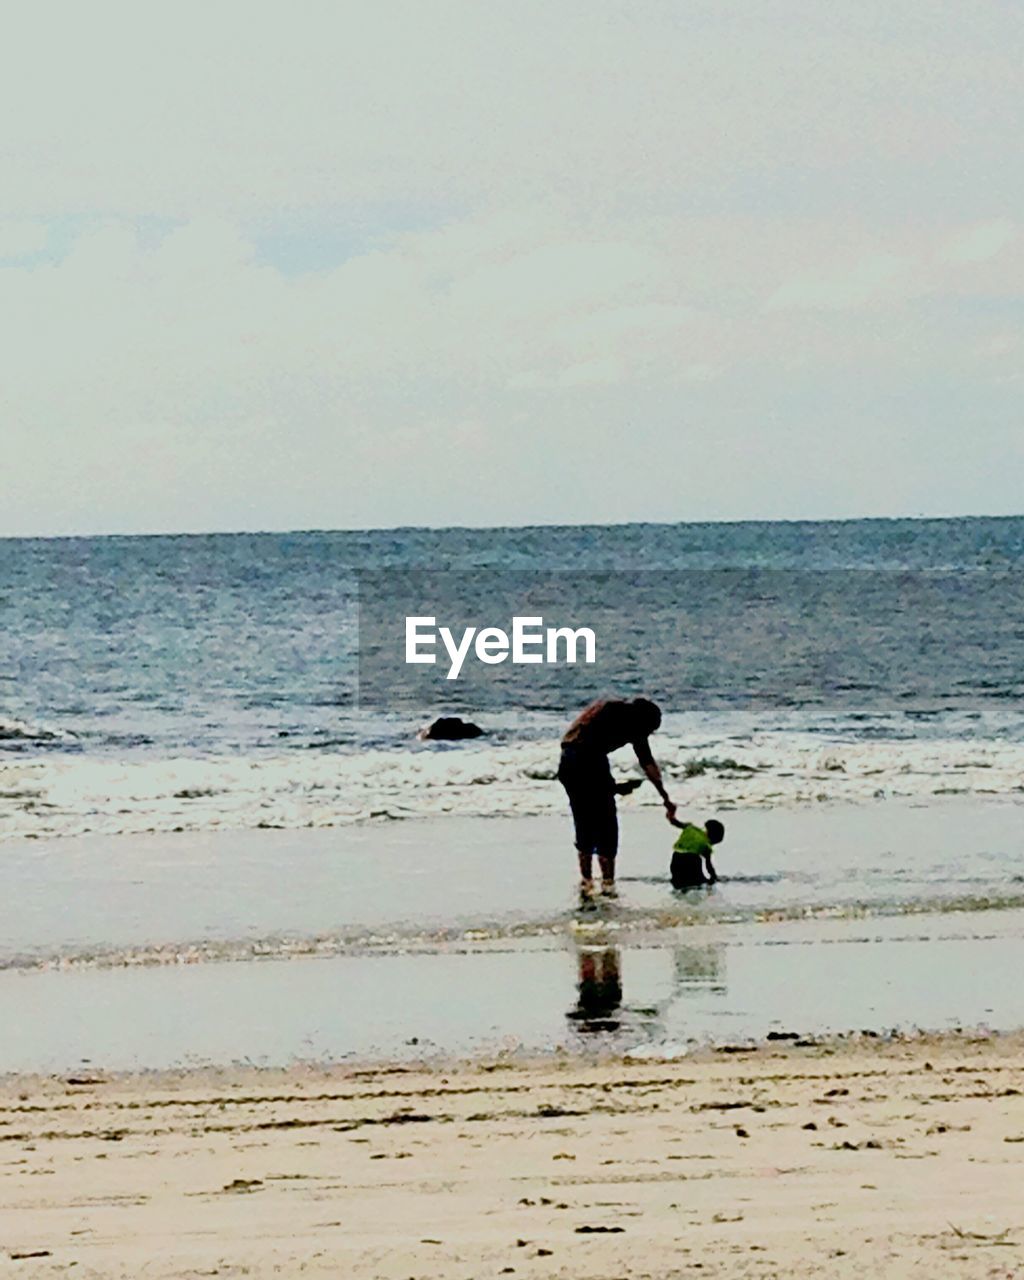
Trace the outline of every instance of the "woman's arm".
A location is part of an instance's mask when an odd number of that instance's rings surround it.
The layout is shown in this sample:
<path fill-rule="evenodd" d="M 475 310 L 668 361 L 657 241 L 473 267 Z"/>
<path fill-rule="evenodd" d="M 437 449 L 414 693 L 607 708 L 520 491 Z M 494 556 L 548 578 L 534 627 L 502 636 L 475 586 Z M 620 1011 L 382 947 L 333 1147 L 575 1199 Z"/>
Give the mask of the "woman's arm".
<path fill-rule="evenodd" d="M 653 759 L 646 763 L 641 762 L 644 772 L 653 784 L 661 797 L 667 815 L 670 821 L 674 819 L 677 807 L 670 798 L 664 786 L 660 770 L 656 763 Z"/>
<path fill-rule="evenodd" d="M 665 807 L 666 814 L 671 822 L 674 817 L 677 807 L 671 800 L 664 786 L 660 770 L 652 755 L 648 738 L 642 738 L 637 740 L 632 744 L 638 761 L 645 774 L 655 787 Z"/>

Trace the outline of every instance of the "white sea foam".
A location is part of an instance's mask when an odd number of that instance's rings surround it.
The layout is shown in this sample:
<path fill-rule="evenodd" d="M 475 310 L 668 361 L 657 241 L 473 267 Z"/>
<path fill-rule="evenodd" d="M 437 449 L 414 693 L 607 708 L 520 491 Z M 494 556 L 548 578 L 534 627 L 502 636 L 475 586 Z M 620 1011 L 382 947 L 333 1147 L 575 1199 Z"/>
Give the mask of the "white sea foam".
<path fill-rule="evenodd" d="M 0 838 L 230 829 L 330 827 L 371 820 L 408 819 L 442 815 L 505 816 L 562 812 L 566 802 L 555 778 L 557 746 L 544 740 L 505 745 L 478 742 L 458 746 L 348 753 L 298 752 L 237 756 L 159 758 L 143 755 L 119 759 L 75 754 L 18 752 L 0 762 Z M 826 741 L 819 735 L 794 732 L 756 735 L 746 741 L 663 738 L 657 750 L 677 801 L 702 813 L 737 807 L 785 806 L 820 801 L 944 795 L 1008 795 L 1024 791 L 1024 744 L 989 740 L 982 743 L 951 739 Z M 653 790 L 645 787 L 624 805 L 656 804 Z M 636 772 L 626 751 L 614 761 L 624 777 Z"/>
<path fill-rule="evenodd" d="M 657 1043 L 638 1045 L 627 1050 L 624 1055 L 627 1061 L 639 1061 L 643 1062 L 658 1061 L 675 1061 L 688 1056 L 693 1052 L 693 1046 L 675 1041 L 663 1041 Z"/>
<path fill-rule="evenodd" d="M 972 936 L 970 925 L 958 934 L 955 926 L 934 924 L 956 919 L 985 920 L 988 935 L 1010 928 L 992 917 L 996 914 L 1019 916 L 1024 907 L 1024 894 L 993 894 L 918 898 L 913 900 L 848 901 L 844 903 L 793 904 L 776 908 L 682 904 L 652 908 L 616 906 L 616 916 L 589 919 L 567 912 L 473 925 L 454 923 L 423 928 L 411 923 L 383 926 L 353 925 L 344 929 L 318 933 L 275 934 L 251 938 L 210 938 L 172 942 L 140 942 L 129 945 L 67 943 L 22 950 L 0 949 L 0 972 L 108 968 L 129 969 L 349 956 L 454 953 L 497 953 L 528 944 L 534 949 L 564 949 L 567 944 L 583 950 L 642 944 L 687 947 L 686 932 L 711 926 L 747 929 L 750 942 L 757 937 L 751 930 L 764 928 L 773 946 L 806 944 L 807 934 L 778 932 L 779 926 L 811 928 L 852 923 L 870 923 L 870 931 L 861 936 L 845 934 L 844 941 L 868 943 L 889 921 L 908 921 L 904 938 L 925 937 L 908 922 L 926 917 L 947 936 Z"/>

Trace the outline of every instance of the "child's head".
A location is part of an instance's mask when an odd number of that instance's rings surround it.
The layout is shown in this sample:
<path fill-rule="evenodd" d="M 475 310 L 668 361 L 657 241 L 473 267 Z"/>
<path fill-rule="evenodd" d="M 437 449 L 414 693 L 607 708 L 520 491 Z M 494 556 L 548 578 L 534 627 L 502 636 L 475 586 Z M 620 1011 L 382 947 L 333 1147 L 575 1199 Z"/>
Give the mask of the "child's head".
<path fill-rule="evenodd" d="M 715 819 L 709 819 L 705 825 L 705 833 L 710 844 L 716 845 L 722 842 L 725 833 L 724 826 L 721 822 Z"/>

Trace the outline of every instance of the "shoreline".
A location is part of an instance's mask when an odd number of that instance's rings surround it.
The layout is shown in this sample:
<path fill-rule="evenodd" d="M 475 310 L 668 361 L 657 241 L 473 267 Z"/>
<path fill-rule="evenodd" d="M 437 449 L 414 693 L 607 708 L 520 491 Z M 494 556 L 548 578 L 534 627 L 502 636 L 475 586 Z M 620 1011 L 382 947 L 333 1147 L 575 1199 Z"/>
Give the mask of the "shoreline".
<path fill-rule="evenodd" d="M 656 813 L 629 812 L 618 900 L 580 911 L 566 819 L 459 819 L 335 833 L 313 831 L 29 844 L 22 857 L 0 857 L 0 1024 L 17 1030 L 0 1041 L 0 1071 L 68 1070 L 85 1061 L 116 1069 L 233 1062 L 410 1060 L 426 1049 L 442 1061 L 461 1055 L 621 1052 L 644 1045 L 751 1039 L 789 1028 L 815 1037 L 846 1028 L 1024 1027 L 1024 990 L 1004 978 L 1024 965 L 1020 802 L 945 799 L 926 805 L 891 803 L 732 813 L 717 863 L 724 880 L 710 893 L 674 895 L 665 880 L 670 831 Z"/>
<path fill-rule="evenodd" d="M 555 1048 L 530 1054 L 509 1049 L 477 1054 L 437 1053 L 401 1058 L 296 1059 L 286 1064 L 262 1064 L 248 1060 L 155 1067 L 106 1068 L 98 1062 L 57 1070 L 0 1072 L 0 1114 L 8 1110 L 31 1112 L 33 1107 L 10 1107 L 11 1097 L 30 1103 L 35 1096 L 87 1097 L 86 1091 L 99 1088 L 132 1092 L 142 1089 L 174 1090 L 201 1087 L 221 1088 L 250 1101 L 253 1090 L 303 1087 L 312 1081 L 373 1082 L 407 1079 L 433 1091 L 438 1079 L 485 1078 L 499 1072 L 518 1073 L 527 1078 L 570 1075 L 584 1080 L 612 1069 L 634 1070 L 637 1074 L 708 1069 L 715 1063 L 760 1064 L 780 1060 L 788 1062 L 860 1057 L 898 1058 L 925 1049 L 953 1053 L 975 1049 L 991 1050 L 994 1056 L 1019 1061 L 1024 1074 L 1024 1026 L 998 1030 L 981 1023 L 940 1030 L 912 1027 L 883 1030 L 856 1027 L 817 1034 L 785 1029 L 750 1039 L 693 1042 L 687 1045 L 646 1046 L 632 1052 L 609 1047 L 586 1056 Z M 0 1144 L 12 1136 L 0 1134 Z"/>
<path fill-rule="evenodd" d="M 315 953 L 376 950 L 392 936 L 398 947 L 450 945 L 481 938 L 520 939 L 566 926 L 578 908 L 576 862 L 568 813 L 542 816 L 433 818 L 334 828 L 97 835 L 6 842 L 0 850 L 0 969 L 60 968 L 81 963 L 133 963 L 181 948 L 192 960 L 262 956 L 279 940 L 285 956 L 307 942 Z M 715 854 L 722 885 L 710 895 L 672 895 L 666 879 L 673 833 L 654 807 L 622 805 L 618 916 L 642 932 L 645 927 L 828 917 L 830 912 L 884 916 L 928 911 L 1018 907 L 1024 904 L 1024 842 L 1020 836 L 1024 797 L 937 796 L 929 800 L 832 801 L 726 811 L 726 841 Z"/>
<path fill-rule="evenodd" d="M 74 1266 L 105 1277 L 344 1275 L 360 1280 L 456 1280 L 489 1275 L 602 1277 L 749 1276 L 1010 1276 L 1024 1242 L 1018 1175 L 1024 1134 L 1024 1032 L 1008 1034 L 833 1038 L 805 1048 L 772 1041 L 738 1052 L 703 1050 L 679 1062 L 488 1061 L 472 1064 L 217 1069 L 101 1078 L 101 1073 L 0 1079 L 0 1207 L 4 1212 L 3 1248 L 20 1276 L 43 1280 Z"/>

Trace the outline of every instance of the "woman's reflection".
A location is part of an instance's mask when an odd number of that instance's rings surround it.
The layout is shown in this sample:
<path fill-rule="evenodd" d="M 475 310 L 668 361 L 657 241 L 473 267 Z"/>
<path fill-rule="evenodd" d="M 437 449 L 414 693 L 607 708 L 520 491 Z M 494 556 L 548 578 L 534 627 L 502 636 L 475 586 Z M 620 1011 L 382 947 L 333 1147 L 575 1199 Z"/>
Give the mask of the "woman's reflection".
<path fill-rule="evenodd" d="M 621 1024 L 620 1009 L 622 1001 L 622 991 L 619 948 L 611 946 L 600 949 L 579 949 L 577 955 L 578 965 L 577 1004 L 566 1016 L 577 1024 L 578 1030 L 589 1033 L 617 1031 Z"/>
<path fill-rule="evenodd" d="M 720 943 L 677 945 L 671 949 L 671 971 L 661 983 L 662 995 L 648 1004 L 623 1004 L 622 961 L 620 948 L 605 942 L 576 947 L 577 973 L 576 1003 L 566 1016 L 578 1032 L 591 1034 L 638 1030 L 651 1035 L 670 1020 L 672 1006 L 680 999 L 722 996 L 726 991 L 725 946 Z"/>

